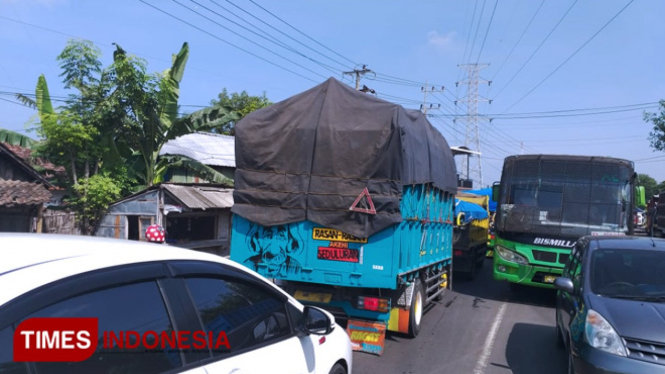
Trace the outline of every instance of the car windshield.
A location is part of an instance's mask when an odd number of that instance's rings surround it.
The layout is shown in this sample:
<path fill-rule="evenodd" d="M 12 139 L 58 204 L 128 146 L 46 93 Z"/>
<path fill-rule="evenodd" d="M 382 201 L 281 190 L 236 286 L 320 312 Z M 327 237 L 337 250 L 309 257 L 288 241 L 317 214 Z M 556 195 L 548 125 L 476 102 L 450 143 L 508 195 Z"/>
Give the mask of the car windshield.
<path fill-rule="evenodd" d="M 665 301 L 665 252 L 653 250 L 607 249 L 598 249 L 593 252 L 591 257 L 590 280 L 592 292 L 604 296 L 610 297 L 643 300 Z"/>

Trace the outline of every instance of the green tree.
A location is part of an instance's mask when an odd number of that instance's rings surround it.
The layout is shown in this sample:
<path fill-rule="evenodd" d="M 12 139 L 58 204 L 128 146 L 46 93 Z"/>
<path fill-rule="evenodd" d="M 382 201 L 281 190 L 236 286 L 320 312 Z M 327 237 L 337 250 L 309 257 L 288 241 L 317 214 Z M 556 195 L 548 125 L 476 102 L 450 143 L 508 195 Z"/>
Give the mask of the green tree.
<path fill-rule="evenodd" d="M 649 138 L 652 148 L 659 151 L 665 151 L 665 100 L 659 100 L 659 113 L 644 112 L 643 118 L 646 122 L 650 122 L 654 125 L 649 135 Z"/>
<path fill-rule="evenodd" d="M 656 187 L 656 192 L 653 194 L 658 194 L 661 192 L 665 192 L 665 181 L 661 181 Z M 650 195 L 652 196 L 646 195 L 648 201 L 653 195 Z"/>
<path fill-rule="evenodd" d="M 219 133 L 230 135 L 235 135 L 235 130 L 234 129 L 236 122 L 248 114 L 254 111 L 268 106 L 273 104 L 267 97 L 265 92 L 260 96 L 251 96 L 245 91 L 238 93 L 229 94 L 225 87 L 216 100 L 211 100 L 211 104 L 215 109 L 220 107 L 230 109 L 238 114 L 237 120 L 226 122 L 220 125 L 215 126 L 214 130 Z"/>
<path fill-rule="evenodd" d="M 24 96 L 17 97 L 24 103 L 37 109 L 39 120 L 35 130 L 42 139 L 37 152 L 55 163 L 66 167 L 71 180 L 71 201 L 82 219 L 84 232 L 91 233 L 102 207 L 124 194 L 162 181 L 169 165 L 192 169 L 210 181 L 232 183 L 219 172 L 194 160 L 179 156 L 159 157 L 160 150 L 166 142 L 179 136 L 196 131 L 207 131 L 238 119 L 240 115 L 229 107 L 221 105 L 201 110 L 185 116 L 179 116 L 178 102 L 180 87 L 189 53 L 188 43 L 184 43 L 178 54 L 173 55 L 172 66 L 162 73 L 154 74 L 148 73 L 146 61 L 127 53 L 117 44 L 113 56 L 113 63 L 106 68 L 102 68 L 100 50 L 88 41 L 70 40 L 57 58 L 65 88 L 74 90 L 59 109 L 53 107 L 45 76 L 39 76 L 34 100 Z"/>
<path fill-rule="evenodd" d="M 638 174 L 638 184 L 645 188 L 645 196 L 648 201 L 653 195 L 658 193 L 658 182 L 653 178 L 646 174 Z"/>
<path fill-rule="evenodd" d="M 110 95 L 109 102 L 111 124 L 121 124 L 113 129 L 113 144 L 117 147 L 119 155 L 126 159 L 140 182 L 146 186 L 161 182 L 170 164 L 176 162 L 181 166 L 205 173 L 211 181 L 231 183 L 229 179 L 213 169 L 194 160 L 182 157 L 159 158 L 159 152 L 165 143 L 179 136 L 197 131 L 207 131 L 216 125 L 235 120 L 238 116 L 226 107 L 208 108 L 183 117 L 178 114 L 179 89 L 189 54 L 188 44 L 184 43 L 179 53 L 173 56 L 171 68 L 158 75 L 148 75 L 143 61 L 128 55 L 119 45 L 114 53 L 113 73 L 117 81 L 117 89 Z"/>
<path fill-rule="evenodd" d="M 95 227 L 109 205 L 121 197 L 122 191 L 121 183 L 107 172 L 103 172 L 84 179 L 79 183 L 73 185 L 73 190 L 77 193 L 77 197 L 70 200 L 77 211 L 79 215 L 79 219 L 86 222 L 84 228 L 88 230 L 84 233 L 92 234 L 91 229 Z"/>

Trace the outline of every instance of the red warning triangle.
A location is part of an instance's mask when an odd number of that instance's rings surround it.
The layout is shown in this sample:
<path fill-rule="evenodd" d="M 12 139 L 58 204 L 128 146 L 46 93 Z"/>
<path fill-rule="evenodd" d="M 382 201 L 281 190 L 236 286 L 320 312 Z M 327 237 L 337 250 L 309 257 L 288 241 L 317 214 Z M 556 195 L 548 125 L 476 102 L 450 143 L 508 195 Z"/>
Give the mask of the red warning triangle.
<path fill-rule="evenodd" d="M 374 215 L 376 214 L 376 210 L 371 197 L 366 186 L 349 209 L 349 210 L 357 212 L 365 213 Z"/>

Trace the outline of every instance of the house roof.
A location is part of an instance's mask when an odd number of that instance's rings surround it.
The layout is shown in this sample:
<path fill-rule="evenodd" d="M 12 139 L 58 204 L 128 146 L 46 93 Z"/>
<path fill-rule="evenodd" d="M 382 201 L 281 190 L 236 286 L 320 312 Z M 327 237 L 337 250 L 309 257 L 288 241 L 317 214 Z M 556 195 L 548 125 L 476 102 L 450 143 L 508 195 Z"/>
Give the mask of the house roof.
<path fill-rule="evenodd" d="M 180 155 L 185 156 L 200 162 L 206 165 L 230 167 L 235 167 L 235 137 L 210 133 L 198 132 L 181 136 L 166 143 L 160 151 L 159 155 Z"/>
<path fill-rule="evenodd" d="M 24 147 L 18 145 L 14 145 L 6 143 L 3 143 L 4 146 L 10 150 L 16 155 L 28 163 L 35 166 L 43 168 L 44 170 L 56 172 L 57 173 L 66 171 L 63 166 L 57 166 L 47 160 L 39 157 L 35 157 L 32 155 L 33 151 L 32 149 Z"/>
<path fill-rule="evenodd" d="M 191 186 L 172 184 L 163 184 L 162 187 L 171 195 L 185 206 L 191 209 L 200 209 L 204 210 L 208 209 L 231 208 L 233 205 L 233 189 L 203 185 Z"/>
<path fill-rule="evenodd" d="M 0 206 L 12 207 L 18 205 L 33 205 L 42 204 L 49 201 L 52 195 L 45 187 L 43 184 L 11 180 L 4 180 L 0 179 Z"/>
<path fill-rule="evenodd" d="M 41 183 L 48 188 L 52 188 L 54 187 L 50 182 L 34 169 L 29 163 L 19 156 L 11 149 L 9 145 L 4 143 L 0 143 L 0 154 L 5 154 L 16 163 L 18 167 L 19 167 L 34 178 L 36 182 L 40 182 Z"/>
<path fill-rule="evenodd" d="M 182 205 L 190 209 L 210 209 L 231 208 L 233 205 L 233 188 L 230 188 L 226 185 L 221 184 L 199 183 L 163 183 L 146 188 L 143 190 L 123 198 L 110 205 L 113 206 L 135 198 L 156 189 L 165 190 L 174 198 L 179 201 Z"/>

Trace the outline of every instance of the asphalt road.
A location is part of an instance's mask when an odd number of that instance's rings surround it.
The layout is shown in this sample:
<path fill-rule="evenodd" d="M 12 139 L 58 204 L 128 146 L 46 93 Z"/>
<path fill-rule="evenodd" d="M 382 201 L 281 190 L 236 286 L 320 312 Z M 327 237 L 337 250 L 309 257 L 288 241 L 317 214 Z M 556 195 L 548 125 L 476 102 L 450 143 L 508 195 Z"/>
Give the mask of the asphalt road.
<path fill-rule="evenodd" d="M 363 353 L 354 353 L 353 371 L 357 374 L 410 374 L 414 373 L 489 374 L 557 374 L 566 372 L 566 358 L 564 353 L 555 347 L 554 307 L 555 303 L 553 290 L 525 288 L 513 293 L 506 282 L 493 281 L 491 271 L 491 259 L 486 259 L 485 266 L 478 272 L 475 280 L 469 281 L 453 278 L 453 291 L 448 291 L 442 301 L 434 304 L 423 317 L 423 325 L 419 336 L 412 340 L 403 335 L 387 333 L 384 353 L 381 357 Z"/>

